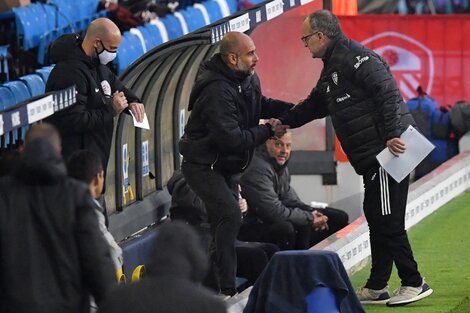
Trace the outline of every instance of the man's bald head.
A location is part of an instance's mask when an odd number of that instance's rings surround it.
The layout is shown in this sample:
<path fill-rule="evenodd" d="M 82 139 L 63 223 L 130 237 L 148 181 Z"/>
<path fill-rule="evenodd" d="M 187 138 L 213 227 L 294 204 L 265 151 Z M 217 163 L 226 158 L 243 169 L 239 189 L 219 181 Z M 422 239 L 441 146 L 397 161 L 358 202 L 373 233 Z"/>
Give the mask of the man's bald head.
<path fill-rule="evenodd" d="M 252 43 L 252 39 L 247 35 L 241 32 L 237 32 L 228 32 L 223 38 L 220 43 L 219 49 L 223 59 L 226 61 L 229 54 L 232 53 L 239 55 L 241 54 L 242 47 L 247 44 L 248 41 Z"/>
<path fill-rule="evenodd" d="M 98 18 L 91 22 L 87 30 L 85 37 L 83 41 L 82 46 L 86 54 L 91 57 L 96 57 L 97 51 L 101 51 L 105 49 L 109 51 L 113 51 L 117 50 L 121 41 L 121 33 L 118 27 L 114 22 L 107 18 Z"/>
<path fill-rule="evenodd" d="M 97 37 L 103 40 L 107 40 L 114 36 L 121 36 L 121 32 L 117 26 L 114 22 L 107 18 L 98 18 L 91 22 L 87 30 L 85 38 L 90 37 L 95 38 Z"/>
<path fill-rule="evenodd" d="M 221 41 L 219 47 L 222 60 L 233 70 L 242 76 L 249 75 L 254 73 L 254 69 L 259 59 L 255 51 L 256 49 L 254 42 L 249 36 L 241 32 L 228 32 Z"/>
<path fill-rule="evenodd" d="M 25 146 L 37 139 L 42 139 L 48 141 L 53 147 L 56 152 L 60 155 L 62 149 L 61 145 L 61 141 L 59 133 L 55 127 L 50 124 L 46 123 L 42 123 L 40 124 L 32 125 L 27 132 L 25 136 Z"/>

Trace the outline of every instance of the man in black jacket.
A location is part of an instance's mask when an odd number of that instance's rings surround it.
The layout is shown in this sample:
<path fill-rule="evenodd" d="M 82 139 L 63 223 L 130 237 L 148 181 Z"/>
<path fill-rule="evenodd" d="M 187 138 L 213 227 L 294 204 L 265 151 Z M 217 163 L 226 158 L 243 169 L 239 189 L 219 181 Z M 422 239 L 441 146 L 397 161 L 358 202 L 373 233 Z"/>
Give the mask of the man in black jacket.
<path fill-rule="evenodd" d="M 180 170 L 176 170 L 168 182 L 167 188 L 172 197 L 170 209 L 170 216 L 172 220 L 178 220 L 183 221 L 194 227 L 200 236 L 204 247 L 208 252 L 209 256 L 214 259 L 212 248 L 212 237 L 206 211 L 205 205 L 189 186 Z M 235 244 L 237 259 L 237 276 L 242 277 L 247 279 L 249 285 L 253 285 L 271 258 L 279 249 L 276 245 L 264 242 L 243 242 L 237 240 Z M 211 271 L 204 281 L 205 286 L 215 289 L 219 288 Z M 241 198 L 239 200 L 241 213 L 245 215 L 247 211 L 247 204 L 245 199 Z"/>
<path fill-rule="evenodd" d="M 57 39 L 50 48 L 50 60 L 57 64 L 52 71 L 46 85 L 46 91 L 53 91 L 62 89 L 75 85 L 77 90 L 77 103 L 66 109 L 58 112 L 46 120 L 58 128 L 62 139 L 63 150 L 62 154 L 66 158 L 76 151 L 82 149 L 90 150 L 98 154 L 102 161 L 105 172 L 107 168 L 114 126 L 114 116 L 124 111 L 131 111 L 138 121 L 142 121 L 144 114 L 144 108 L 137 96 L 124 86 L 114 74 L 105 65 L 115 58 L 121 39 L 120 29 L 110 20 L 106 18 L 98 18 L 91 23 L 83 40 L 76 34 L 68 34 Z"/>
<path fill-rule="evenodd" d="M 31 127 L 26 136 L 25 147 L 17 166 L 10 175 L 0 179 L 0 273 L 0 313 L 90 312 L 90 293 L 99 305 L 116 280 L 114 268 L 107 245 L 99 230 L 91 196 L 86 185 L 67 176 L 65 165 L 60 155 L 60 138 L 57 131 L 51 125 L 42 124 Z"/>
<path fill-rule="evenodd" d="M 313 58 L 322 58 L 324 67 L 316 86 L 307 98 L 280 120 L 283 124 L 295 128 L 315 119 L 330 116 L 343 149 L 356 172 L 363 176 L 365 192 L 363 207 L 365 215 L 369 225 L 372 266 L 370 276 L 364 288 L 358 289 L 358 296 L 363 303 L 386 303 L 390 306 L 407 304 L 431 295 L 432 291 L 419 273 L 417 264 L 414 259 L 405 228 L 405 214 L 409 181 L 409 177 L 398 183 L 379 166 L 376 155 L 386 147 L 397 157 L 407 149 L 400 136 L 408 126 L 414 122 L 401 96 L 387 63 L 375 52 L 344 36 L 336 16 L 324 9 L 310 14 L 302 24 L 302 41 L 311 53 Z M 387 285 L 394 262 L 402 284 L 394 297 L 390 298 Z"/>
<path fill-rule="evenodd" d="M 269 99 L 262 95 L 258 76 L 254 72 L 258 59 L 253 42 L 249 36 L 238 32 L 229 32 L 220 43 L 220 52 L 216 54 L 208 61 L 202 64 L 194 87 L 191 94 L 188 109 L 192 111 L 185 129 L 185 133 L 180 142 L 180 152 L 183 156 L 182 170 L 187 182 L 194 191 L 205 203 L 215 242 L 220 289 L 223 294 L 232 295 L 236 293 L 235 285 L 236 257 L 234 245 L 240 225 L 240 211 L 238 201 L 238 176 L 248 165 L 252 156 L 253 149 L 267 140 L 273 134 L 270 124 L 259 125 L 259 119 L 277 117 L 291 107 L 290 103 Z"/>
<path fill-rule="evenodd" d="M 279 138 L 269 138 L 266 143 L 257 149 L 252 162 L 241 178 L 241 186 L 242 194 L 247 200 L 249 209 L 247 215 L 244 219 L 240 230 L 239 239 L 247 241 L 261 241 L 275 243 L 283 250 L 294 249 L 307 249 L 344 227 L 348 224 L 348 215 L 344 211 L 328 207 L 320 209 L 315 209 L 300 200 L 294 189 L 290 185 L 290 176 L 287 166 L 291 154 L 292 138 L 292 133 L 288 132 Z"/>

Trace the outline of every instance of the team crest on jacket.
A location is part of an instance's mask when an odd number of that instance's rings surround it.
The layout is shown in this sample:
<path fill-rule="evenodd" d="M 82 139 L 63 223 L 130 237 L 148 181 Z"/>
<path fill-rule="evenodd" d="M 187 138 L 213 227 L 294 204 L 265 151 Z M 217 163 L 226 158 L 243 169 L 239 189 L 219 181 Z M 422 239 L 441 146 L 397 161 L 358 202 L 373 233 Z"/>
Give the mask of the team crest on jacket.
<path fill-rule="evenodd" d="M 332 75 L 332 79 L 335 85 L 338 85 L 338 76 L 337 72 L 333 72 Z"/>
<path fill-rule="evenodd" d="M 431 50 L 422 43 L 413 38 L 398 32 L 384 32 L 375 35 L 363 41 L 362 44 L 368 46 L 385 59 L 389 66 L 405 101 L 415 96 L 417 87 L 421 85 L 426 93 L 432 94 L 432 89 L 434 74 L 434 59 Z"/>

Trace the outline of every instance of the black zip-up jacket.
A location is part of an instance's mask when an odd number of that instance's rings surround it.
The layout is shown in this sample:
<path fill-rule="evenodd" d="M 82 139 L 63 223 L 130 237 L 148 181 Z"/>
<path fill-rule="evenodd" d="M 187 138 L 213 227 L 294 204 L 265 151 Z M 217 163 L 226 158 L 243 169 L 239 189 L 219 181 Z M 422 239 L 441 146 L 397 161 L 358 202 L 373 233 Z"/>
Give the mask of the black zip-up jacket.
<path fill-rule="evenodd" d="M 210 165 L 222 171 L 229 173 L 238 173 L 246 169 L 251 159 L 253 149 L 264 142 L 273 134 L 270 125 L 259 125 L 259 119 L 265 118 L 278 117 L 293 105 L 289 103 L 267 98 L 262 95 L 259 78 L 256 74 L 240 77 L 223 62 L 220 54 L 216 54 L 208 61 L 202 64 L 194 87 L 191 93 L 188 110 L 192 112 L 185 128 L 185 133 L 179 143 L 180 152 L 186 161 L 198 164 Z"/>
<path fill-rule="evenodd" d="M 308 205 L 302 202 L 294 190 L 290 185 L 290 177 L 287 166 L 288 161 L 283 166 L 278 165 L 275 159 L 269 156 L 265 144 L 256 149 L 252 162 L 248 168 L 243 174 L 240 181 L 242 195 L 247 201 L 249 208 L 246 222 L 257 220 L 269 224 L 287 220 L 297 226 L 312 225 L 313 219 L 312 213 L 313 209 Z"/>
<path fill-rule="evenodd" d="M 116 283 L 115 272 L 108 246 L 99 229 L 93 202 L 87 185 L 67 176 L 65 165 L 61 157 L 55 152 L 50 144 L 42 139 L 35 139 L 26 146 L 18 165 L 9 176 L 0 178 L 0 273 L 0 313 L 47 313 L 54 312 L 81 313 L 90 312 L 90 294 L 93 295 L 98 304 L 104 299 L 107 293 Z"/>
<path fill-rule="evenodd" d="M 75 85 L 77 89 L 77 103 L 66 109 L 58 112 L 45 120 L 56 126 L 60 133 L 62 140 L 62 154 L 66 157 L 80 149 L 86 149 L 96 152 L 100 157 L 106 171 L 113 133 L 115 112 L 112 106 L 112 94 L 116 91 L 123 91 L 129 103 L 140 101 L 134 93 L 125 87 L 109 68 L 100 64 L 98 59 L 93 59 L 87 56 L 81 46 L 82 40 L 77 34 L 68 34 L 57 39 L 50 48 L 50 60 L 57 64 L 52 71 L 46 85 L 46 91 L 60 90 Z M 101 87 L 103 80 L 108 82 L 110 90 Z"/>
<path fill-rule="evenodd" d="M 399 90 L 387 64 L 378 54 L 356 42 L 343 36 L 332 40 L 323 58 L 324 67 L 316 86 L 307 98 L 281 118 L 282 122 L 294 128 L 298 127 L 312 120 L 330 115 L 337 135 L 350 162 L 358 174 L 364 174 L 367 169 L 377 164 L 376 155 L 386 147 L 387 140 L 397 137 L 410 125 L 415 125 L 414 121 L 400 94 Z"/>

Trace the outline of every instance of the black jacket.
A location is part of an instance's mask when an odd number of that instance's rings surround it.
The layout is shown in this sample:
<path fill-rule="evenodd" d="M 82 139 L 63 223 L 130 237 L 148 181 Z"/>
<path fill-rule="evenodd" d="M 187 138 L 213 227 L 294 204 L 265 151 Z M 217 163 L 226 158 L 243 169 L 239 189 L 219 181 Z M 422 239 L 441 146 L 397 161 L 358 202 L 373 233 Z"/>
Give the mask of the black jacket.
<path fill-rule="evenodd" d="M 236 173 L 242 172 L 247 166 L 251 160 L 253 149 L 267 140 L 272 134 L 270 125 L 259 125 L 259 119 L 277 117 L 291 107 L 292 104 L 277 100 L 269 99 L 262 95 L 259 78 L 256 74 L 240 77 L 223 62 L 220 54 L 216 54 L 208 61 L 202 64 L 194 87 L 191 93 L 188 110 L 192 111 L 186 126 L 184 135 L 180 141 L 179 148 L 186 161 L 213 166 L 227 172 Z"/>
<path fill-rule="evenodd" d="M 296 106 L 285 116 L 280 119 L 293 128 L 298 127 L 312 120 L 330 115 L 337 135 L 346 154 L 358 174 L 364 174 L 368 168 L 378 163 L 375 158 L 378 153 L 386 147 L 386 141 L 395 137 L 399 137 L 408 126 L 414 122 L 401 96 L 395 81 L 387 64 L 378 54 L 354 41 L 345 37 L 341 37 L 332 41 L 323 58 L 324 67 L 316 86 L 306 100 Z"/>
<path fill-rule="evenodd" d="M 114 268 L 107 245 L 99 229 L 92 198 L 85 184 L 67 177 L 64 163 L 47 142 L 37 140 L 28 144 L 17 169 L 9 176 L 0 179 L 0 274 L 0 312 L 4 313 L 89 312 L 90 292 L 99 304 L 116 280 Z"/>
<path fill-rule="evenodd" d="M 224 303 L 200 284 L 207 270 L 208 264 L 208 258 L 203 249 L 198 235 L 190 226 L 180 222 L 172 222 L 162 225 L 155 240 L 154 249 L 150 258 L 151 262 L 147 267 L 146 276 L 139 282 L 119 287 L 112 291 L 106 302 L 100 309 L 101 313 L 196 313 L 219 313 L 226 312 Z"/>
<path fill-rule="evenodd" d="M 57 127 L 62 139 L 62 152 L 65 158 L 80 148 L 96 152 L 102 160 L 105 171 L 109 156 L 113 132 L 115 111 L 112 107 L 112 94 L 116 91 L 123 91 L 129 103 L 140 101 L 131 91 L 127 89 L 111 71 L 106 66 L 100 65 L 98 59 L 93 59 L 87 56 L 81 47 L 82 41 L 78 35 L 70 34 L 58 38 L 52 45 L 50 49 L 50 58 L 52 62 L 57 63 L 51 73 L 46 86 L 46 91 L 53 91 L 63 89 L 75 85 L 77 89 L 77 103 L 69 108 L 58 112 L 45 120 Z M 101 86 L 103 81 L 108 81 L 110 90 Z"/>
<path fill-rule="evenodd" d="M 287 161 L 283 166 L 279 166 L 274 158 L 270 157 L 266 149 L 266 145 L 261 145 L 255 152 L 252 162 L 246 171 L 242 175 L 240 183 L 242 191 L 242 196 L 247 200 L 249 208 L 245 222 L 248 223 L 253 220 L 261 221 L 268 224 L 287 220 L 298 226 L 307 225 L 311 225 L 313 220 L 312 211 L 314 210 L 309 206 L 301 201 L 295 191 L 290 185 L 290 177 L 287 166 Z"/>
<path fill-rule="evenodd" d="M 208 227 L 208 221 L 207 214 L 204 203 L 188 185 L 180 169 L 175 171 L 167 184 L 168 191 L 172 197 L 170 211 L 170 216 L 172 220 L 181 220 L 186 221 L 191 225 L 198 226 L 205 223 Z"/>

